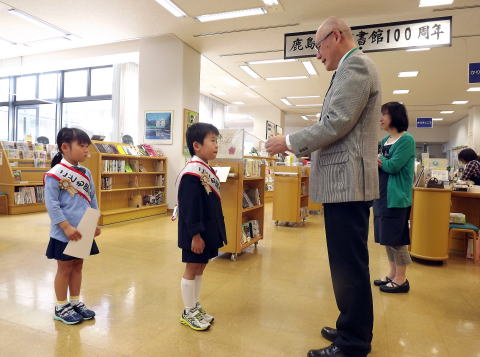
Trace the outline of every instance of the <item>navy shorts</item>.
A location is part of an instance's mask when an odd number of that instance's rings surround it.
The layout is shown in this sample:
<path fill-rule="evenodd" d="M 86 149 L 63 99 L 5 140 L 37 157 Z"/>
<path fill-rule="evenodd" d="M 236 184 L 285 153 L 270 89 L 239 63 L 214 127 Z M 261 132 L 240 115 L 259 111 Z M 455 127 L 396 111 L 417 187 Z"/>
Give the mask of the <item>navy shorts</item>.
<path fill-rule="evenodd" d="M 210 261 L 209 260 L 218 256 L 218 249 L 205 249 L 203 253 L 201 254 L 197 254 L 192 251 L 188 249 L 182 249 L 182 262 L 185 263 L 195 263 L 206 264 Z"/>
<path fill-rule="evenodd" d="M 46 255 L 48 259 L 53 259 L 61 261 L 68 261 L 78 259 L 78 258 L 63 254 L 64 250 L 68 243 L 63 242 L 54 238 L 50 238 L 50 240 L 46 251 Z M 94 255 L 99 254 L 99 249 L 94 239 L 91 250 L 90 255 Z"/>

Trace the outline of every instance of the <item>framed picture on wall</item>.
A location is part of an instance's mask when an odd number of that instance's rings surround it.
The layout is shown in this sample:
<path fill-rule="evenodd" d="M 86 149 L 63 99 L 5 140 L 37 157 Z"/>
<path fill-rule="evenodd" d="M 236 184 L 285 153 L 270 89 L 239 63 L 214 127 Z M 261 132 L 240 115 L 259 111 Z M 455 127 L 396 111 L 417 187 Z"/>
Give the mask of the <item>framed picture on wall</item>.
<path fill-rule="evenodd" d="M 173 125 L 173 119 L 174 111 L 146 111 L 145 114 L 145 140 L 155 140 L 159 144 L 173 144 L 173 133 L 172 129 Z"/>
<path fill-rule="evenodd" d="M 274 123 L 267 120 L 266 123 L 266 138 L 267 140 L 272 137 L 276 135 L 276 130 L 275 125 Z"/>
<path fill-rule="evenodd" d="M 283 135 L 283 128 L 280 126 L 276 125 L 276 135 Z"/>
<path fill-rule="evenodd" d="M 199 122 L 199 113 L 196 112 L 188 109 L 184 109 L 184 124 L 183 129 L 184 127 L 183 136 L 183 152 L 184 156 L 188 156 L 190 155 L 185 139 L 186 141 L 186 132 L 189 127 L 194 124 Z"/>

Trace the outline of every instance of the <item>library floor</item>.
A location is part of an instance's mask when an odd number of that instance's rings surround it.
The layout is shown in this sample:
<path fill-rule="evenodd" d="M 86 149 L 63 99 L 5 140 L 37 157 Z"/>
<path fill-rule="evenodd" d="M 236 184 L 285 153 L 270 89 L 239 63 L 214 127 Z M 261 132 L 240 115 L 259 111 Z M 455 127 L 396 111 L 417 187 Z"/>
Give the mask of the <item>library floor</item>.
<path fill-rule="evenodd" d="M 333 325 L 337 314 L 328 268 L 322 216 L 311 216 L 305 228 L 275 227 L 270 220 L 266 220 L 266 238 L 256 250 L 250 249 L 235 262 L 231 262 L 228 256 L 219 257 L 209 265 L 204 282 L 203 303 L 218 320 L 212 329 L 204 333 L 195 332 L 179 324 L 178 319 L 182 306 L 178 283 L 183 269 L 176 243 L 176 225 L 167 217 L 155 217 L 104 227 L 102 236 L 97 239 L 101 254 L 85 262 L 83 298 L 97 313 L 97 319 L 74 326 L 66 326 L 52 319 L 54 296 L 52 288 L 56 263 L 46 260 L 44 252 L 48 238 L 48 216 L 44 213 L 19 216 L 0 216 L 0 356 L 234 356 L 265 357 L 274 356 L 303 357 L 310 348 L 320 348 L 328 344 L 318 335 L 322 326 Z M 384 295 L 374 288 L 375 325 L 372 357 L 435 356 L 480 357 L 480 267 L 458 256 L 442 267 L 413 264 L 408 273 L 412 289 L 408 295 Z M 387 265 L 386 256 L 382 248 L 370 242 L 372 278 L 383 277 Z M 267 205 L 266 217 L 271 217 L 271 206 Z"/>

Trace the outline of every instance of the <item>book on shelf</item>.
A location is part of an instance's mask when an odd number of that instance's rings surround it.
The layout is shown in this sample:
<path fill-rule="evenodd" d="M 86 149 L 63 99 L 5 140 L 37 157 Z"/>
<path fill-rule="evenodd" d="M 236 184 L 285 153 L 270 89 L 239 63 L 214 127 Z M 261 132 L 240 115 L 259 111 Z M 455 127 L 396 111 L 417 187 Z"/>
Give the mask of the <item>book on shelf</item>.
<path fill-rule="evenodd" d="M 44 187 L 42 186 L 32 187 L 34 186 L 28 187 L 21 187 L 17 188 L 14 194 L 15 205 L 31 204 L 40 203 L 44 202 Z"/>
<path fill-rule="evenodd" d="M 126 162 L 125 165 L 125 172 L 130 173 L 134 172 L 133 171 L 131 165 L 130 167 L 130 163 Z"/>
<path fill-rule="evenodd" d="M 249 159 L 244 159 L 243 164 L 244 162 L 244 177 L 260 177 L 261 175 L 261 168 L 262 162 L 261 160 Z"/>
<path fill-rule="evenodd" d="M 111 190 L 113 182 L 112 177 L 102 177 L 102 187 L 101 185 L 102 190 Z"/>
<path fill-rule="evenodd" d="M 22 158 L 26 160 L 34 159 L 34 151 L 28 149 L 26 150 L 22 150 Z"/>
<path fill-rule="evenodd" d="M 258 188 L 250 188 L 252 189 L 248 189 L 243 192 L 243 208 L 249 208 L 261 205 L 261 203 L 260 192 Z"/>
<path fill-rule="evenodd" d="M 117 145 L 117 149 L 119 153 L 120 154 L 125 155 L 126 153 L 124 149 L 121 145 Z"/>
<path fill-rule="evenodd" d="M 142 145 L 139 145 L 138 144 L 137 149 L 139 152 L 141 156 L 149 156 L 148 152 L 145 149 Z"/>
<path fill-rule="evenodd" d="M 13 159 L 20 159 L 20 151 L 17 149 L 6 149 L 7 157 Z"/>
<path fill-rule="evenodd" d="M 155 186 L 165 186 L 165 177 L 162 175 L 156 175 L 155 178 Z"/>
<path fill-rule="evenodd" d="M 156 152 L 151 145 L 143 145 L 144 150 L 147 152 L 150 157 L 155 157 L 157 156 Z"/>
<path fill-rule="evenodd" d="M 257 238 L 261 235 L 259 221 L 257 220 L 252 220 L 242 224 L 242 244 L 244 244 L 252 240 L 253 239 Z"/>
<path fill-rule="evenodd" d="M 104 160 L 102 161 L 103 167 L 103 172 L 121 173 L 126 172 L 126 161 L 124 160 Z"/>
<path fill-rule="evenodd" d="M 45 150 L 45 145 L 40 143 L 36 143 L 34 146 L 34 150 L 35 152 L 40 151 L 45 151 L 46 149 Z"/>
<path fill-rule="evenodd" d="M 18 170 L 14 170 L 13 172 L 12 170 L 13 176 L 16 182 L 21 182 L 22 180 L 21 173 L 22 172 Z"/>

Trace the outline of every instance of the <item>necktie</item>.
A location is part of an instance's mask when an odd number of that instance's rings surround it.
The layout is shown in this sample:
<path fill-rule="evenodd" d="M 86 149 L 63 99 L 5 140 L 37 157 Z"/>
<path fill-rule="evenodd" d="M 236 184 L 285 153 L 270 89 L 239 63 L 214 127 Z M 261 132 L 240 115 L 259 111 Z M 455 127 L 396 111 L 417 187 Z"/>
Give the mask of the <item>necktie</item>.
<path fill-rule="evenodd" d="M 328 89 L 325 95 L 325 99 L 326 98 L 331 88 L 336 75 L 336 71 L 335 71 L 331 79 L 331 81 Z M 322 117 L 324 107 L 322 105 L 322 108 L 319 120 L 320 121 Z"/>

